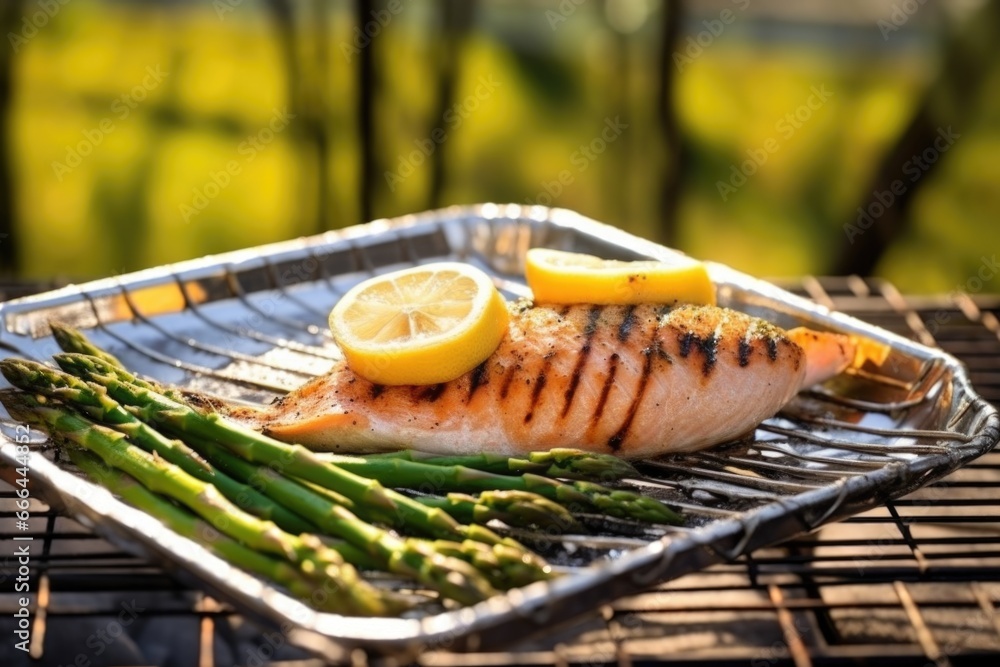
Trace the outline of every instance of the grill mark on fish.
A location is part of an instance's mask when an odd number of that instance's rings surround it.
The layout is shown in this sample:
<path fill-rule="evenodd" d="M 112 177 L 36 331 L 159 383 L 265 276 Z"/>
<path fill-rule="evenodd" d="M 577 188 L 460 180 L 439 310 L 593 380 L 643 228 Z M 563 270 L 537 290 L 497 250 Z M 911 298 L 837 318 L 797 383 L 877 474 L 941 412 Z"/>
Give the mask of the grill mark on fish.
<path fill-rule="evenodd" d="M 370 390 L 370 395 L 372 400 L 377 399 L 385 390 L 385 386 L 380 384 L 372 384 Z"/>
<path fill-rule="evenodd" d="M 659 358 L 669 364 L 673 364 L 673 359 L 663 346 L 663 341 L 658 338 L 655 344 L 655 352 L 658 357 Z"/>
<path fill-rule="evenodd" d="M 661 333 L 665 323 L 663 319 L 658 317 L 655 321 L 653 340 L 654 340 L 654 351 L 657 357 L 669 364 L 673 364 L 673 357 L 666 351 Z"/>
<path fill-rule="evenodd" d="M 620 342 L 623 343 L 627 342 L 637 320 L 635 313 L 636 305 L 628 305 L 623 315 L 623 319 L 619 326 L 617 333 L 617 337 Z"/>
<path fill-rule="evenodd" d="M 745 367 L 749 365 L 750 361 L 750 357 L 752 350 L 752 344 L 745 338 L 741 338 L 738 344 L 738 362 L 740 367 Z"/>
<path fill-rule="evenodd" d="M 485 383 L 487 376 L 487 360 L 475 367 L 472 372 L 470 378 L 470 385 L 466 403 L 471 402 L 472 397 L 480 386 Z"/>
<path fill-rule="evenodd" d="M 420 399 L 425 400 L 432 403 L 438 400 L 444 392 L 447 386 L 446 383 L 440 383 L 428 387 L 421 392 Z"/>
<path fill-rule="evenodd" d="M 597 305 L 592 307 L 588 310 L 587 321 L 584 327 L 584 334 L 589 339 L 593 337 L 597 330 L 597 324 L 605 309 L 605 306 Z"/>
<path fill-rule="evenodd" d="M 611 388 L 613 384 L 620 358 L 617 353 L 613 353 L 610 358 L 610 366 L 596 406 L 595 406 L 591 421 L 593 427 L 601 418 Z"/>
<path fill-rule="evenodd" d="M 634 419 L 647 387 L 652 370 L 654 355 L 660 344 L 658 336 L 659 332 L 658 324 L 654 329 L 649 345 L 643 349 L 644 363 L 640 379 L 625 417 L 619 429 L 608 441 L 608 447 L 614 452 L 619 451 Z"/>
<path fill-rule="evenodd" d="M 518 367 L 517 365 L 511 365 L 504 378 L 500 393 L 500 397 L 504 399 L 508 396 L 508 392 Z"/>
<path fill-rule="evenodd" d="M 592 341 L 596 333 L 598 320 L 604 308 L 600 306 L 593 306 L 588 310 L 587 321 L 584 327 L 584 342 L 580 349 L 575 366 L 571 374 L 569 385 L 566 390 L 564 405 L 560 416 L 565 418 L 570 409 L 581 378 L 584 367 L 589 357 L 592 347 Z"/>
<path fill-rule="evenodd" d="M 702 370 L 704 376 L 709 376 L 715 365 L 717 360 L 717 353 L 719 338 L 715 332 L 705 339 L 699 341 L 699 346 L 706 357 Z"/>
<path fill-rule="evenodd" d="M 524 423 L 527 424 L 532 420 L 535 408 L 537 407 L 539 399 L 547 381 L 547 374 L 551 368 L 552 360 L 556 352 L 549 352 L 543 358 L 542 366 L 536 378 L 532 391 L 530 406 L 524 418 Z"/>
<path fill-rule="evenodd" d="M 777 360 L 778 352 L 778 347 L 776 339 L 772 337 L 767 337 L 765 340 L 766 344 L 768 357 L 773 362 Z"/>
<path fill-rule="evenodd" d="M 694 343 L 697 337 L 694 332 L 689 331 L 679 337 L 680 346 L 679 349 L 679 353 L 682 358 L 689 356 L 692 344 Z"/>

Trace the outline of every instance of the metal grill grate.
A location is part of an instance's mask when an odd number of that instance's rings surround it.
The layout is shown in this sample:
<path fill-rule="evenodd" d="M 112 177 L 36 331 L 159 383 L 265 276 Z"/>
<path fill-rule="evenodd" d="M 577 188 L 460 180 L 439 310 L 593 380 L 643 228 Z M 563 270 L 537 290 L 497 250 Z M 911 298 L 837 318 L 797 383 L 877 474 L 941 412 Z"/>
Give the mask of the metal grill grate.
<path fill-rule="evenodd" d="M 422 656 L 426 664 L 592 664 L 681 659 L 708 663 L 762 661 L 755 664 L 829 664 L 878 659 L 922 659 L 944 664 L 965 664 L 973 657 L 995 660 L 1000 651 L 1000 623 L 994 609 L 1000 594 L 1000 518 L 997 514 L 1000 454 L 993 453 L 915 494 L 809 536 L 679 580 L 615 604 L 591 622 L 519 647 L 517 653 L 461 654 L 435 650 Z M 179 584 L 158 569 L 117 550 L 73 522 L 39 506 L 33 507 L 33 585 L 39 592 L 39 612 L 34 620 L 33 647 L 47 664 L 71 664 L 79 654 L 94 664 L 166 664 L 229 665 L 305 659 L 305 654 L 284 644 L 279 634 L 263 634 L 205 594 Z M 976 387 L 987 400 L 1000 402 L 1000 300 L 962 295 L 953 301 L 905 299 L 889 284 L 858 279 L 808 279 L 788 287 L 819 302 L 928 344 L 936 342 L 968 363 Z M 6 624 L 15 605 L 10 559 L 2 563 L 0 610 Z M 7 485 L 0 496 L 0 538 L 8 545 L 13 532 L 12 492 Z M 144 610 L 119 638 L 110 636 L 124 603 Z M 701 456 L 698 463 L 710 466 L 712 456 Z"/>

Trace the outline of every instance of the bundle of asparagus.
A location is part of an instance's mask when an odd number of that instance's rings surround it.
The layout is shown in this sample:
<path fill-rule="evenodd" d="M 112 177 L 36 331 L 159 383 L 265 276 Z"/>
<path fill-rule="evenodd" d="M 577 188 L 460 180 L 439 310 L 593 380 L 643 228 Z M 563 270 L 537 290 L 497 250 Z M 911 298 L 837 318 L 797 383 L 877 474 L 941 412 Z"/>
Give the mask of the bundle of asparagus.
<path fill-rule="evenodd" d="M 14 418 L 37 425 L 66 447 L 74 463 L 96 482 L 233 563 L 277 583 L 320 609 L 348 614 L 373 615 L 399 614 L 409 601 L 365 582 L 355 568 L 390 571 L 459 604 L 473 604 L 503 590 L 552 577 L 554 572 L 542 559 L 511 538 L 502 538 L 484 524 L 490 521 L 562 532 L 580 529 L 574 513 L 596 513 L 648 522 L 675 523 L 680 518 L 661 502 L 627 491 L 605 488 L 592 480 L 617 480 L 635 473 L 629 464 L 616 458 L 563 449 L 531 454 L 523 459 L 492 456 L 438 457 L 409 452 L 361 457 L 324 456 L 241 427 L 206 408 L 212 400 L 191 402 L 184 392 L 135 377 L 118 360 L 72 329 L 55 325 L 52 330 L 65 353 L 54 358 L 62 370 L 15 358 L 0 362 L 0 371 L 20 392 L 5 392 L 0 398 Z M 405 495 L 396 488 L 426 488 L 430 483 L 436 495 Z"/>

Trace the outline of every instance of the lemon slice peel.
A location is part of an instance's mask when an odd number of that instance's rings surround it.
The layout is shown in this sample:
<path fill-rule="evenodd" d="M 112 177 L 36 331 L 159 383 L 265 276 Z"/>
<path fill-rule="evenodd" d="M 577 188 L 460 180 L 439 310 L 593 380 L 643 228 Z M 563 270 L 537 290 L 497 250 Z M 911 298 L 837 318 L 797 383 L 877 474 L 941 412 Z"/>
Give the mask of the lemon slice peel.
<path fill-rule="evenodd" d="M 525 263 L 525 277 L 537 302 L 562 304 L 579 303 L 591 303 L 601 305 L 631 305 L 643 303 L 686 303 L 716 305 L 715 289 L 704 263 L 680 254 L 668 261 L 633 261 L 607 260 L 591 255 L 541 248 L 533 248 L 527 251 Z"/>

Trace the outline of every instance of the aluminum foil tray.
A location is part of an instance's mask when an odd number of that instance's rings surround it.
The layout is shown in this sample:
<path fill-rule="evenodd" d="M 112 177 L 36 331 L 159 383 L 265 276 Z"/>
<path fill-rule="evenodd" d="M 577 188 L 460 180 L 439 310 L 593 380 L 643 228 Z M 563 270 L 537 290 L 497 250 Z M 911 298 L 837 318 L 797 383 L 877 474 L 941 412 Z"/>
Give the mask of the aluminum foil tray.
<path fill-rule="evenodd" d="M 431 605 L 408 618 L 353 618 L 314 612 L 279 589 L 229 565 L 84 479 L 39 437 L 30 457 L 31 479 L 47 501 L 120 546 L 164 563 L 180 577 L 192 578 L 220 598 L 283 630 L 289 640 L 337 661 L 358 646 L 379 653 L 409 654 L 426 647 L 477 650 L 507 648 L 524 636 L 568 622 L 612 600 L 791 537 L 905 494 L 988 451 L 998 440 L 998 413 L 975 394 L 961 365 L 951 356 L 834 312 L 719 264 L 709 268 L 718 287 L 720 304 L 763 317 L 785 327 L 800 325 L 855 334 L 888 347 L 888 355 L 797 397 L 780 415 L 762 424 L 753 437 L 694 454 L 640 462 L 641 477 L 626 484 L 677 506 L 686 516 L 686 526 L 655 530 L 625 522 L 592 523 L 592 534 L 555 537 L 521 532 L 513 535 L 539 551 L 567 574 L 557 580 L 517 589 L 470 608 L 449 610 Z M 343 292 L 370 275 L 445 258 L 472 263 L 488 272 L 508 297 L 524 296 L 523 255 L 533 245 L 582 252 L 618 259 L 667 258 L 675 252 L 566 210 L 489 204 L 428 212 L 102 280 L 0 304 L 0 354 L 45 359 L 57 351 L 47 323 L 54 320 L 80 327 L 134 370 L 162 381 L 243 400 L 267 401 L 325 371 L 340 356 L 325 327 L 328 311 Z M 13 466 L 17 425 L 2 413 L 0 460 Z M 376 576 L 378 585 L 401 587 L 403 582 Z"/>

